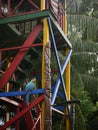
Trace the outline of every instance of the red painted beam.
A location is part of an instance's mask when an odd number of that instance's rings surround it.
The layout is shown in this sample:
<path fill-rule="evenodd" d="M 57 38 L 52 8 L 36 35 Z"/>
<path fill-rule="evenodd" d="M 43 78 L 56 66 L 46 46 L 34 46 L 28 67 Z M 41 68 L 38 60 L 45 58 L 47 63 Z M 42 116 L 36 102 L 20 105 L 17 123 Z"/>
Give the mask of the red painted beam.
<path fill-rule="evenodd" d="M 0 50 L 0 68 L 1 70 L 1 66 L 2 56 L 2 52 Z"/>
<path fill-rule="evenodd" d="M 20 49 L 18 53 L 15 57 L 10 66 L 6 71 L 0 80 L 0 88 L 3 88 L 11 77 L 13 73 L 16 69 L 23 58 L 28 50 L 30 49 L 28 48 L 22 48 L 24 49 Z M 32 44 L 35 40 L 40 32 L 42 28 L 42 24 L 38 24 L 33 30 L 25 41 L 23 45 L 22 46 L 22 47 L 31 46 Z"/>
<path fill-rule="evenodd" d="M 25 123 L 26 121 L 27 130 L 31 130 L 34 125 L 34 122 L 33 117 L 31 111 L 29 111 L 24 115 Z M 23 104 L 23 109 L 27 107 L 27 104 Z"/>
<path fill-rule="evenodd" d="M 7 4 L 8 10 L 7 16 L 8 15 L 10 15 L 11 11 L 11 0 L 8 0 L 8 6 Z"/>
<path fill-rule="evenodd" d="M 26 1 L 24 0 L 20 0 L 20 2 L 16 5 L 12 11 L 10 16 L 13 16 L 11 15 L 15 14 L 16 10 L 22 5 L 23 1 Z M 29 3 L 32 4 L 32 9 L 35 8 L 36 8 L 37 11 L 40 11 L 40 9 L 32 0 L 28 0 Z M 28 12 L 25 12 L 26 15 Z M 17 14 L 20 15 L 20 14 L 21 13 Z M 30 11 L 29 13 L 31 13 Z"/>
<path fill-rule="evenodd" d="M 4 130 L 12 124 L 18 120 L 31 109 L 32 109 L 32 107 L 36 106 L 38 104 L 42 101 L 43 101 L 44 97 L 44 95 L 42 95 L 39 97 L 32 103 L 21 111 L 7 122 L 5 123 L 6 124 L 1 127 L 0 126 L 0 130 Z"/>
<path fill-rule="evenodd" d="M 0 49 L 0 52 L 12 50 L 22 49 L 25 48 L 35 47 L 42 46 L 44 44 L 42 43 L 37 43 L 39 44 L 35 44 L 28 46 L 19 46 L 15 47 L 7 48 Z"/>
<path fill-rule="evenodd" d="M 40 9 L 32 0 L 28 0 L 35 8 L 39 10 Z"/>
<path fill-rule="evenodd" d="M 1 11 L 2 7 L 2 0 L 0 0 L 0 18 L 2 18 L 2 9 Z"/>
<path fill-rule="evenodd" d="M 16 5 L 11 13 L 11 16 L 14 12 L 15 14 L 15 12 L 23 2 L 23 0 L 19 0 L 21 1 L 17 4 L 17 7 Z"/>
<path fill-rule="evenodd" d="M 27 130 L 32 130 L 33 126 L 34 126 L 34 122 L 33 117 L 31 111 L 29 111 L 24 115 L 25 123 L 26 121 Z"/>

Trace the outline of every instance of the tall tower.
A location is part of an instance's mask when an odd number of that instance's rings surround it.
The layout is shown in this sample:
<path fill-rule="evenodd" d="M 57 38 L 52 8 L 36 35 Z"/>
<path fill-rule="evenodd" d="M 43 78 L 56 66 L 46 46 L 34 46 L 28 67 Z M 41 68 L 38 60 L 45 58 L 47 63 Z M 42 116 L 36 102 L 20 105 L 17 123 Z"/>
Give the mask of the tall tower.
<path fill-rule="evenodd" d="M 54 111 L 58 114 L 60 114 L 64 116 L 66 120 L 66 130 L 70 130 L 70 123 L 71 111 L 67 101 L 70 101 L 70 58 L 72 51 L 72 46 L 70 42 L 67 37 L 66 12 L 65 13 L 66 5 L 66 1 L 64 0 L 19 0 L 15 1 L 11 0 L 0 0 L 0 108 L 3 113 L 0 117 L 2 121 L 1 125 L 0 130 L 15 128 L 16 130 L 20 130 L 24 129 L 29 130 L 52 130 L 52 123 L 53 125 L 52 116 L 52 112 Z M 24 89 L 27 82 L 31 80 L 34 77 L 36 77 L 36 89 L 29 92 L 30 100 L 28 105 L 25 101 L 25 93 Z M 62 107 L 62 102 L 64 104 Z"/>

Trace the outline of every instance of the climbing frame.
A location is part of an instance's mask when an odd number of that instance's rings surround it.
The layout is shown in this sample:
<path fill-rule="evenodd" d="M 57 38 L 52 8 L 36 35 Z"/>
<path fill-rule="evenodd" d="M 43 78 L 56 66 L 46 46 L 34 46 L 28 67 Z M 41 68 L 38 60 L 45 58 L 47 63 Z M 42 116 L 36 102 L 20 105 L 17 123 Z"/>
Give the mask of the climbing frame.
<path fill-rule="evenodd" d="M 71 110 L 68 104 L 62 108 L 62 105 L 55 105 L 59 100 L 59 96 L 63 101 L 68 102 L 70 99 L 70 58 L 72 51 L 72 46 L 66 35 L 66 14 L 65 9 L 66 5 L 65 0 L 59 1 L 61 0 L 49 0 L 51 1 L 45 0 L 19 0 L 15 1 L 11 0 L 1 0 L 0 3 L 0 107 L 6 116 L 1 116 L 0 119 L 7 121 L 3 121 L 3 125 L 1 125 L 0 130 L 5 130 L 5 129 L 14 127 L 17 130 L 25 129 L 30 130 L 51 130 L 53 122 L 52 121 L 52 111 L 56 111 L 58 114 L 62 114 L 66 119 L 66 129 L 70 130 L 71 121 Z M 27 105 L 24 98 L 25 95 L 24 88 L 27 82 L 33 78 L 31 77 L 36 77 L 37 81 L 37 88 L 30 93 L 31 101 Z M 61 64 L 60 62 L 59 51 L 65 51 L 65 58 Z M 54 70 L 51 66 L 52 62 L 51 61 L 52 53 L 55 58 L 55 62 L 57 67 Z M 56 80 L 53 85 L 52 81 L 52 73 L 58 72 Z M 34 112 L 37 112 L 35 117 Z M 7 117 L 7 112 L 9 114 Z M 24 124 L 24 126 L 21 125 Z"/>

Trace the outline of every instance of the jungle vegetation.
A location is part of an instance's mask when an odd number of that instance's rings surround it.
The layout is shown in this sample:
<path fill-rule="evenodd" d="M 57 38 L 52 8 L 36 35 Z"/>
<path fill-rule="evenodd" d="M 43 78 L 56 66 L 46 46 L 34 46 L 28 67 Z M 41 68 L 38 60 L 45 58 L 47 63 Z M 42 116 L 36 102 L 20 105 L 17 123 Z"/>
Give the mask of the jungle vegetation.
<path fill-rule="evenodd" d="M 98 128 L 98 81 L 98 0 L 67 0 L 67 5 L 70 4 L 70 6 L 67 10 L 67 15 L 68 13 L 67 20 L 67 24 L 68 36 L 72 44 L 73 48 L 73 52 L 71 58 L 71 90 L 72 98 L 78 99 L 82 100 L 81 101 L 80 105 L 76 106 L 76 111 L 75 126 L 75 130 L 97 130 Z M 92 127 L 91 125 L 92 123 Z"/>
<path fill-rule="evenodd" d="M 67 4 L 66 8 L 67 16 L 67 31 L 68 37 L 72 44 L 72 46 L 73 52 L 70 60 L 71 62 L 71 100 L 78 99 L 80 100 L 80 105 L 76 104 L 75 109 L 74 126 L 73 130 L 97 130 L 98 128 L 98 0 L 66 0 Z M 53 125 L 53 130 L 58 129 L 56 130 L 61 130 L 65 129 L 65 119 L 59 116 L 55 115 L 53 119 L 54 124 Z M 60 61 L 62 62 L 63 61 L 65 52 L 59 52 Z"/>

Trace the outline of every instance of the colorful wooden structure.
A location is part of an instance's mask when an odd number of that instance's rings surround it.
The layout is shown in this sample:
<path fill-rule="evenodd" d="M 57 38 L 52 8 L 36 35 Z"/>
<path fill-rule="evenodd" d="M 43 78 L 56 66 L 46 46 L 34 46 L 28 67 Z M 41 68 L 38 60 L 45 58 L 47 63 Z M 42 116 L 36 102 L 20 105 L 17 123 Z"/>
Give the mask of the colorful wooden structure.
<path fill-rule="evenodd" d="M 67 33 L 66 28 L 66 11 L 65 13 L 66 4 L 65 0 L 0 0 L 0 109 L 4 112 L 5 116 L 1 114 L 1 119 L 3 119 L 4 124 L 1 125 L 0 130 L 8 129 L 13 127 L 17 130 L 25 129 L 28 130 L 52 130 L 52 111 L 56 111 L 56 112 L 61 114 L 66 117 L 66 130 L 71 130 L 71 113 L 70 106 L 67 104 L 70 99 L 70 57 L 72 52 L 72 48 L 71 44 L 66 35 Z M 29 105 L 25 103 L 24 96 L 25 94 L 23 90 L 25 85 L 27 81 L 31 79 L 32 77 L 36 77 L 37 81 L 36 85 L 38 89 L 31 91 L 31 100 Z M 65 52 L 65 58 L 61 65 L 59 56 L 58 51 L 62 51 Z M 51 66 L 51 53 L 53 53 L 55 59 L 56 65 L 57 70 Z M 60 97 L 65 105 L 63 107 L 58 103 L 56 101 L 57 96 Z M 56 72 L 58 76 L 53 84 L 52 80 L 52 74 Z M 36 111 L 36 120 L 32 112 L 33 110 Z M 60 87 L 63 90 L 60 93 Z M 23 123 L 25 125 L 21 128 Z"/>

